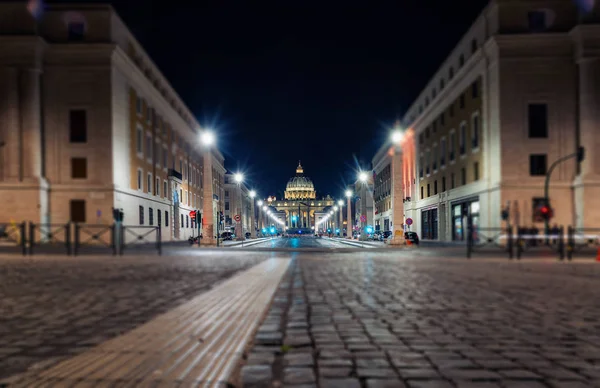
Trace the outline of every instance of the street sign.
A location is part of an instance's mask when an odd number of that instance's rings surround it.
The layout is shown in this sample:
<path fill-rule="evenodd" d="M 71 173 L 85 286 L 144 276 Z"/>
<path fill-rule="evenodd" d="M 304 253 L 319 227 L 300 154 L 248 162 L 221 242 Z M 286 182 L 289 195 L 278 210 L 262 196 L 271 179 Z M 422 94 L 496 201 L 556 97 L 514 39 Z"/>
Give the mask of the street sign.
<path fill-rule="evenodd" d="M 191 211 L 190 210 L 189 215 L 192 220 L 195 220 L 196 216 L 196 211 Z"/>
<path fill-rule="evenodd" d="M 241 216 L 238 214 L 234 216 L 234 220 L 237 222 L 240 222 L 241 220 Z"/>
<path fill-rule="evenodd" d="M 412 218 L 407 218 L 406 220 L 406 224 L 410 226 L 411 224 L 412 226 L 413 222 Z"/>

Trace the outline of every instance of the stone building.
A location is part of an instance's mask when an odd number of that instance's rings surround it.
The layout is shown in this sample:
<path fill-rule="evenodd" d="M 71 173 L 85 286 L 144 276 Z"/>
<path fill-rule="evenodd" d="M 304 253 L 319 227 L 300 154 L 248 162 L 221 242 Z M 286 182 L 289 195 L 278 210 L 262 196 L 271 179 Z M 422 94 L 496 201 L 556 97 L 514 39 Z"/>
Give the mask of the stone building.
<path fill-rule="evenodd" d="M 414 229 L 425 239 L 442 240 L 461 240 L 465 239 L 466 215 L 472 216 L 475 227 L 504 227 L 500 210 L 509 206 L 511 223 L 526 226 L 534 225 L 533 212 L 544 201 L 544 182 L 546 173 L 554 161 L 575 153 L 579 145 L 586 146 L 586 158 L 581 164 L 572 158 L 557 166 L 552 175 L 549 195 L 555 216 L 552 223 L 582 227 L 600 227 L 600 210 L 596 199 L 600 194 L 600 133 L 597 128 L 600 124 L 600 29 L 598 8 L 583 13 L 571 0 L 491 0 L 412 104 L 403 119 L 403 126 L 414 133 L 416 142 L 416 176 L 414 189 L 403 196 L 413 198 L 405 204 L 405 214 L 415 221 Z"/>
<path fill-rule="evenodd" d="M 240 223 L 242 228 L 240 232 L 244 235 L 248 232 L 252 233 L 252 219 L 251 215 L 253 199 L 250 196 L 250 191 L 246 185 L 242 182 L 238 183 L 234 181 L 234 174 L 228 173 L 225 176 L 224 206 L 225 224 L 225 228 L 229 228 L 233 233 L 238 224 L 235 220 L 235 215 L 239 214 L 241 218 Z"/>
<path fill-rule="evenodd" d="M 196 233 L 189 215 L 191 210 L 201 210 L 206 226 L 211 225 L 222 205 L 224 178 L 223 156 L 216 148 L 209 152 L 199 145 L 200 125 L 110 5 L 88 4 L 49 5 L 38 20 L 28 12 L 24 2 L 0 4 L 0 139 L 6 144 L 0 150 L 0 207 L 1 221 L 24 220 L 39 223 L 112 223 L 112 207 L 124 210 L 124 225 L 161 225 L 163 240 L 184 239 Z"/>

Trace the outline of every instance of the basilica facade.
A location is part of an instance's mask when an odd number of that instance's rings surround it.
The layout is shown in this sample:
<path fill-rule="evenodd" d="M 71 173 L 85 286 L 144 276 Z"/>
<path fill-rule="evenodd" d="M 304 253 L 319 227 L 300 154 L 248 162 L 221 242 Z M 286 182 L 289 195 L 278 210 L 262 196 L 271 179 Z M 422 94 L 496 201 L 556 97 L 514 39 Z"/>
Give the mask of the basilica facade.
<path fill-rule="evenodd" d="M 296 170 L 296 175 L 289 180 L 286 186 L 283 200 L 269 199 L 269 206 L 276 209 L 276 211 L 285 213 L 286 229 L 312 230 L 315 225 L 315 216 L 334 206 L 334 199 L 328 196 L 317 200 L 317 194 L 313 183 L 310 178 L 305 176 L 302 166 L 300 162 Z"/>

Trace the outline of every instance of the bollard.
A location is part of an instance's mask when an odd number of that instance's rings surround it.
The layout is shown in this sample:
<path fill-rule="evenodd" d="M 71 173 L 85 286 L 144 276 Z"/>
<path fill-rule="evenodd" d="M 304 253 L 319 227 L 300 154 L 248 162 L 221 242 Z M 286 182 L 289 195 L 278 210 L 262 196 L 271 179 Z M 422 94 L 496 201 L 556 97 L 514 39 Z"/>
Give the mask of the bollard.
<path fill-rule="evenodd" d="M 558 245 L 559 260 L 562 261 L 564 260 L 564 253 L 565 255 L 564 248 L 565 250 L 564 243 L 564 226 L 559 227 Z"/>

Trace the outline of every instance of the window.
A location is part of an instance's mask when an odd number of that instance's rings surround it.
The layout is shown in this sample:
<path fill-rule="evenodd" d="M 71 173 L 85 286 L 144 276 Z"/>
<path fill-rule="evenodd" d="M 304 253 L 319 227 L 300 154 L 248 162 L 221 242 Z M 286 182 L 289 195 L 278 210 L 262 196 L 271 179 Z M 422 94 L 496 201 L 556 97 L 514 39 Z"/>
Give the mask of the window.
<path fill-rule="evenodd" d="M 428 182 L 427 187 L 427 196 L 428 198 L 431 194 L 430 193 L 430 185 Z"/>
<path fill-rule="evenodd" d="M 451 105 L 450 103 L 449 110 L 449 115 L 450 117 L 454 117 L 454 103 L 452 103 Z"/>
<path fill-rule="evenodd" d="M 71 161 L 71 177 L 74 179 L 86 179 L 87 177 L 87 159 L 85 158 L 72 158 Z"/>
<path fill-rule="evenodd" d="M 139 206 L 139 223 L 140 225 L 144 225 L 144 208 L 143 206 Z"/>
<path fill-rule="evenodd" d="M 189 205 L 189 193 L 187 189 L 185 192 L 185 204 Z"/>
<path fill-rule="evenodd" d="M 74 41 L 78 41 L 83 39 L 85 31 L 85 24 L 82 22 L 69 22 L 68 25 L 68 40 Z"/>
<path fill-rule="evenodd" d="M 471 53 L 473 54 L 477 51 L 478 47 L 478 43 L 476 39 L 473 39 L 471 42 Z"/>
<path fill-rule="evenodd" d="M 226 211 L 230 210 L 230 204 L 227 200 L 227 202 L 225 202 L 225 209 Z"/>
<path fill-rule="evenodd" d="M 149 161 L 151 161 L 153 157 L 153 153 L 152 138 L 149 134 L 146 139 L 146 155 Z"/>
<path fill-rule="evenodd" d="M 464 168 L 461 168 L 461 185 L 466 185 L 467 180 L 466 179 L 466 168 L 462 167 Z"/>
<path fill-rule="evenodd" d="M 547 154 L 531 154 L 530 157 L 530 176 L 545 176 L 547 171 Z"/>
<path fill-rule="evenodd" d="M 159 209 L 157 209 L 157 226 L 159 226 L 160 227 L 162 223 L 161 216 L 161 210 Z"/>
<path fill-rule="evenodd" d="M 433 147 L 432 156 L 432 167 L 433 171 L 436 171 L 437 169 L 437 161 L 438 157 L 437 150 L 437 146 L 435 146 Z"/>
<path fill-rule="evenodd" d="M 459 68 L 462 68 L 465 62 L 464 54 L 461 54 L 459 57 Z"/>
<path fill-rule="evenodd" d="M 431 161 L 430 155 L 431 151 L 427 149 L 425 159 L 426 157 L 425 164 L 426 174 L 429 175 L 430 173 L 430 159 Z"/>
<path fill-rule="evenodd" d="M 460 127 L 460 134 L 459 143 L 460 151 L 460 155 L 464 155 L 466 152 L 465 142 L 466 136 L 466 124 L 464 123 L 462 123 Z"/>
<path fill-rule="evenodd" d="M 428 126 L 425 131 L 425 137 L 427 140 L 430 136 L 430 130 Z"/>
<path fill-rule="evenodd" d="M 547 104 L 529 104 L 528 109 L 528 113 L 529 135 L 530 138 L 548 138 L 548 133 Z"/>
<path fill-rule="evenodd" d="M 540 10 L 541 11 L 532 11 L 528 13 L 528 24 L 530 32 L 542 32 L 546 30 L 547 26 L 546 19 L 546 15 L 544 11 Z"/>
<path fill-rule="evenodd" d="M 479 146 L 479 117 L 478 115 L 474 115 L 472 119 L 472 149 L 477 149 Z"/>
<path fill-rule="evenodd" d="M 440 125 L 443 126 L 445 125 L 445 115 L 443 112 L 440 116 Z"/>
<path fill-rule="evenodd" d="M 160 144 L 158 142 L 155 142 L 155 147 L 154 154 L 156 158 L 156 163 L 159 167 L 162 159 L 161 150 Z"/>
<path fill-rule="evenodd" d="M 225 198 L 228 198 L 229 196 L 229 191 L 227 190 L 225 190 L 224 193 Z"/>
<path fill-rule="evenodd" d="M 450 67 L 449 70 L 449 78 L 450 80 L 453 79 L 454 75 L 454 71 L 453 67 Z"/>
<path fill-rule="evenodd" d="M 479 164 L 478 162 L 474 162 L 474 181 L 478 181 L 479 179 Z"/>
<path fill-rule="evenodd" d="M 147 182 L 146 189 L 148 193 L 152 193 L 152 174 L 150 173 L 148 173 L 147 178 Z"/>
<path fill-rule="evenodd" d="M 142 184 L 142 177 L 143 171 L 140 169 L 138 169 L 137 172 L 137 188 L 138 190 L 142 190 L 143 189 Z"/>
<path fill-rule="evenodd" d="M 70 200 L 70 221 L 74 223 L 86 223 L 86 200 Z"/>
<path fill-rule="evenodd" d="M 479 94 L 478 82 L 476 81 L 472 83 L 471 88 L 471 94 L 473 99 L 478 98 Z"/>
<path fill-rule="evenodd" d="M 168 227 L 169 225 L 169 215 L 168 211 L 165 211 L 165 226 Z"/>
<path fill-rule="evenodd" d="M 87 143 L 87 112 L 84 110 L 70 110 L 69 115 L 70 141 L 72 143 Z"/>
<path fill-rule="evenodd" d="M 185 227 L 188 228 L 189 228 L 189 217 L 187 214 L 185 217 L 186 224 Z"/>
<path fill-rule="evenodd" d="M 442 177 L 442 192 L 445 192 L 446 190 L 446 178 L 444 177 Z"/>
<path fill-rule="evenodd" d="M 445 166 L 446 148 L 446 139 L 444 138 L 441 139 L 440 148 L 440 167 L 441 167 Z"/>
<path fill-rule="evenodd" d="M 419 177 L 422 178 L 423 178 L 424 174 L 423 172 L 424 170 L 424 159 L 422 155 L 421 155 L 420 159 L 419 168 Z"/>
<path fill-rule="evenodd" d="M 424 188 L 425 187 L 421 186 L 420 191 L 420 196 L 422 200 L 424 197 Z"/>
<path fill-rule="evenodd" d="M 465 107 L 465 96 L 464 94 L 465 93 L 461 94 L 459 101 L 460 105 L 460 109 L 464 109 Z"/>
<path fill-rule="evenodd" d="M 434 195 L 437 195 L 438 193 L 438 184 L 436 179 L 434 182 Z"/>
<path fill-rule="evenodd" d="M 456 141 L 455 136 L 456 138 L 455 132 L 451 132 L 450 135 L 450 147 L 449 159 L 451 162 L 455 160 L 455 147 Z"/>
<path fill-rule="evenodd" d="M 155 195 L 160 196 L 160 178 L 156 178 L 155 185 Z"/>
<path fill-rule="evenodd" d="M 432 126 L 432 132 L 435 133 L 437 132 L 437 121 L 433 121 Z"/>
<path fill-rule="evenodd" d="M 180 227 L 183 228 L 184 226 L 184 216 L 182 213 L 181 218 L 181 222 Z"/>
<path fill-rule="evenodd" d="M 440 80 L 440 90 L 443 90 L 445 86 L 445 82 L 443 78 L 441 79 Z"/>
<path fill-rule="evenodd" d="M 455 179 L 455 175 L 453 172 L 451 175 L 451 189 L 454 189 L 456 186 Z"/>
<path fill-rule="evenodd" d="M 168 186 L 167 181 L 163 181 L 163 195 L 165 198 L 168 197 Z"/>
<path fill-rule="evenodd" d="M 153 208 L 149 208 L 149 225 L 151 225 L 151 227 L 154 223 L 154 219 Z"/>
<path fill-rule="evenodd" d="M 141 126 L 139 125 L 138 124 L 136 131 L 136 148 L 137 152 L 139 155 L 143 155 L 143 130 Z"/>
<path fill-rule="evenodd" d="M 183 195 L 183 191 L 184 190 L 180 189 L 179 196 L 179 201 L 183 203 L 184 200 Z"/>

